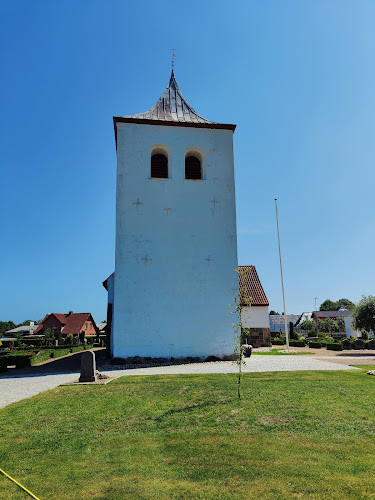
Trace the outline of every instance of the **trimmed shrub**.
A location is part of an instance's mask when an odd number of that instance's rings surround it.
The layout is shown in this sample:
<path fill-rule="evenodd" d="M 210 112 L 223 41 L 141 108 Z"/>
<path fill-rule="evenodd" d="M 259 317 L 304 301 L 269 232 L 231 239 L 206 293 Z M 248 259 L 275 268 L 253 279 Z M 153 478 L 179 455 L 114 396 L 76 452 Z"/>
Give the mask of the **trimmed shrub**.
<path fill-rule="evenodd" d="M 341 343 L 327 343 L 327 347 L 326 345 L 327 350 L 340 351 L 344 350 Z"/>
<path fill-rule="evenodd" d="M 71 348 L 71 352 L 75 353 L 78 352 L 83 351 L 85 347 L 84 345 L 77 345 L 79 346 L 74 346 Z"/>
<path fill-rule="evenodd" d="M 308 344 L 309 348 L 311 348 L 318 349 L 322 347 L 322 344 L 318 342 L 309 342 Z"/>
<path fill-rule="evenodd" d="M 290 340 L 289 345 L 295 347 L 305 347 L 305 341 L 297 340 Z"/>
<path fill-rule="evenodd" d="M 274 345 L 285 345 L 285 341 L 280 339 L 271 339 L 271 344 Z"/>
<path fill-rule="evenodd" d="M 7 370 L 7 363 L 5 362 L 0 362 L 0 373 L 6 372 Z"/>
<path fill-rule="evenodd" d="M 14 362 L 16 366 L 16 368 L 23 368 L 31 366 L 31 355 L 20 355 L 16 356 L 12 356 L 11 358 L 14 358 Z"/>

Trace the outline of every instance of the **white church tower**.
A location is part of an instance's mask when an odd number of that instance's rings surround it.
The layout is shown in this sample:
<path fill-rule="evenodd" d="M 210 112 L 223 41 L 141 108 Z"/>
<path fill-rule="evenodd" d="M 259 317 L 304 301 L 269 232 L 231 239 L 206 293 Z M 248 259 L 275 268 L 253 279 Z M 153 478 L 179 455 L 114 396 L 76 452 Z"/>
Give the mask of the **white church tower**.
<path fill-rule="evenodd" d="M 232 324 L 235 320 L 229 305 L 238 292 L 237 251 L 233 150 L 233 133 L 236 125 L 215 123 L 199 116 L 180 93 L 173 71 L 164 94 L 149 111 L 139 114 L 114 118 L 117 153 L 117 184 L 115 272 L 104 283 L 108 290 L 110 330 L 111 355 L 115 357 L 142 356 L 160 357 L 219 356 L 234 353 Z"/>

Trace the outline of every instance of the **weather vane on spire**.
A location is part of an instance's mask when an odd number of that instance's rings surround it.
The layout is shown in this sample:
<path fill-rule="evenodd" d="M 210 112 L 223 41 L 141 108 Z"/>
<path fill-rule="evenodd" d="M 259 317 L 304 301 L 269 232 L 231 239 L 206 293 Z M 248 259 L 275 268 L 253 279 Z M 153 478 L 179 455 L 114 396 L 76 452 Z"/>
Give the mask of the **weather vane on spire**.
<path fill-rule="evenodd" d="M 172 70 L 173 70 L 175 63 L 176 58 L 177 58 L 174 51 L 175 51 L 175 49 L 171 49 L 173 53 L 172 56 L 171 64 L 172 66 Z"/>

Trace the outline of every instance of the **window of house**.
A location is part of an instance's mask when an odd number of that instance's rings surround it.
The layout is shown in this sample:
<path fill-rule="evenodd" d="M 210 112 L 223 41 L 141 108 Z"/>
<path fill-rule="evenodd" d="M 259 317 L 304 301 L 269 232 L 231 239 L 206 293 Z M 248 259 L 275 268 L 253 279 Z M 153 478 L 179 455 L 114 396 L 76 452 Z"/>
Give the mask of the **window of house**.
<path fill-rule="evenodd" d="M 92 328 L 92 324 L 90 322 L 89 327 L 90 331 Z"/>
<path fill-rule="evenodd" d="M 85 322 L 85 328 L 87 331 L 88 326 L 87 322 L 86 324 Z"/>
<path fill-rule="evenodd" d="M 156 153 L 151 155 L 151 178 L 168 178 L 168 159 L 166 155 L 161 153 Z"/>
<path fill-rule="evenodd" d="M 185 179 L 202 179 L 202 172 L 201 161 L 197 156 L 189 155 L 185 157 Z"/>

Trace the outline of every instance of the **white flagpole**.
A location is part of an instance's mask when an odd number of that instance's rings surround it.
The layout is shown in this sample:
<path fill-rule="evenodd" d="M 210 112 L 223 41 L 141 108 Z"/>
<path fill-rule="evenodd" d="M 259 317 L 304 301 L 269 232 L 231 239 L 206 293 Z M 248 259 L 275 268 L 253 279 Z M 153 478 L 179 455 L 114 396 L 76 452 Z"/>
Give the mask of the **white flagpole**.
<path fill-rule="evenodd" d="M 283 281 L 283 272 L 282 267 L 281 250 L 280 243 L 279 228 L 278 215 L 277 202 L 277 198 L 275 198 L 276 216 L 277 225 L 278 241 L 279 254 L 280 266 L 281 277 L 282 291 L 283 298 L 284 316 L 285 327 L 286 341 L 287 350 L 289 350 L 289 335 L 287 323 L 286 309 L 285 302 L 284 286 Z"/>

